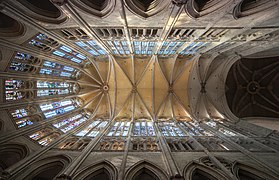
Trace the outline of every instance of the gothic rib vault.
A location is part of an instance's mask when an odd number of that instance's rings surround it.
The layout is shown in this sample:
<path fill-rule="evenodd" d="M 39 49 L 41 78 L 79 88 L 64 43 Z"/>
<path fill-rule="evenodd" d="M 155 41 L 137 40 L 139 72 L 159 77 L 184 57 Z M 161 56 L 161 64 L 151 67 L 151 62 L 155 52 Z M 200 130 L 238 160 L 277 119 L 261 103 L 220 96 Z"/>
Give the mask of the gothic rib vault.
<path fill-rule="evenodd" d="M 16 0 L 1 0 L 0 5 L 0 102 L 0 179 L 92 179 L 135 180 L 144 179 L 166 180 L 206 179 L 239 180 L 250 178 L 275 180 L 279 175 L 278 154 L 279 150 L 278 117 L 279 92 L 277 86 L 279 79 L 278 59 L 279 55 L 279 9 L 277 0 Z"/>

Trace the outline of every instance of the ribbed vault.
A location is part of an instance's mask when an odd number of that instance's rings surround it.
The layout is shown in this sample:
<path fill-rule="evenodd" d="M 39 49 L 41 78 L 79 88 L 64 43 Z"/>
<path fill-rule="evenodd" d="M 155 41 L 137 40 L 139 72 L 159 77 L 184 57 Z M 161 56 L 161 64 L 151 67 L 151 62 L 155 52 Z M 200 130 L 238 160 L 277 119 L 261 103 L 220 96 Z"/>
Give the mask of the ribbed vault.
<path fill-rule="evenodd" d="M 188 79 L 192 62 L 189 58 L 183 58 L 175 56 L 159 57 L 155 55 L 151 56 L 140 56 L 133 55 L 129 56 L 108 56 L 104 58 L 98 58 L 95 65 L 89 65 L 85 70 L 87 73 L 82 76 L 80 80 L 86 82 L 81 88 L 81 92 L 85 93 L 81 97 L 87 105 L 86 107 L 96 113 L 96 117 L 104 118 L 129 119 L 135 120 L 140 119 L 165 119 L 190 120 L 188 97 L 187 89 Z"/>

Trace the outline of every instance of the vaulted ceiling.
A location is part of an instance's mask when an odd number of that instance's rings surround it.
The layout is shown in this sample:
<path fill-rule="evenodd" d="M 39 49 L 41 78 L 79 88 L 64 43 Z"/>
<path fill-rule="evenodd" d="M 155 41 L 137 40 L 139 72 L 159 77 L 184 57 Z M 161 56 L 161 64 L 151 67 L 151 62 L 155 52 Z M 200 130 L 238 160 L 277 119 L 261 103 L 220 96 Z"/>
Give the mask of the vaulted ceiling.
<path fill-rule="evenodd" d="M 226 96 L 229 106 L 231 110 L 236 116 L 241 118 L 246 117 L 279 117 L 279 90 L 278 86 L 279 82 L 279 64 L 278 57 L 273 57 L 271 58 L 243 58 L 234 63 L 229 72 L 226 81 L 226 85 L 227 89 Z"/>
<path fill-rule="evenodd" d="M 115 115 L 117 119 L 152 119 L 156 117 L 166 119 L 175 118 L 179 120 L 190 120 L 187 86 L 190 70 L 193 63 L 189 58 L 173 56 L 169 57 L 147 56 L 128 56 L 126 57 L 114 56 L 100 59 L 96 59 L 96 66 L 91 66 L 85 70 L 97 80 L 90 79 L 90 82 L 96 87 L 82 87 L 81 92 L 85 88 L 92 88 L 92 92 L 81 97 L 87 101 L 93 101 L 86 107 L 95 110 L 98 105 L 98 109 L 96 112 L 96 116 L 105 118 L 109 118 Z M 81 80 L 88 81 L 87 77 L 81 77 Z"/>

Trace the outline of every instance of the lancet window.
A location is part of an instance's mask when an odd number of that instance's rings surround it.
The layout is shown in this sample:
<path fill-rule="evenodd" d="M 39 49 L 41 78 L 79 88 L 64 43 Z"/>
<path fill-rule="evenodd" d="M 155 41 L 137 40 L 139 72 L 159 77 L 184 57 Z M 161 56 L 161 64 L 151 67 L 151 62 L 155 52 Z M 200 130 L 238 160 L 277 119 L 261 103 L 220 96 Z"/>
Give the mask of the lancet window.
<path fill-rule="evenodd" d="M 155 42 L 151 41 L 150 42 L 146 41 L 134 41 L 133 44 L 135 52 L 135 54 L 148 54 L 148 55 L 152 54 L 153 49 L 155 46 Z"/>
<path fill-rule="evenodd" d="M 39 73 L 42 74 L 54 76 L 69 77 L 74 77 L 77 72 L 77 70 L 76 69 L 69 66 L 65 66 L 57 63 L 56 62 L 52 62 L 47 60 L 45 60 L 43 64 L 43 67 L 41 68 Z"/>
<path fill-rule="evenodd" d="M 57 63 L 56 62 L 52 62 L 48 60 L 43 60 L 43 63 L 41 59 L 40 59 L 25 53 L 20 52 L 16 52 L 11 61 L 9 69 L 11 71 L 16 71 L 40 74 L 43 75 L 57 76 L 64 77 L 70 77 L 74 78 L 78 71 L 74 68 L 69 66 L 65 66 Z"/>
<path fill-rule="evenodd" d="M 105 128 L 108 123 L 108 121 L 98 120 L 93 121 L 89 126 L 88 126 L 84 129 L 76 134 L 76 136 L 85 136 L 94 138 L 95 137 Z"/>
<path fill-rule="evenodd" d="M 106 53 L 95 41 L 91 40 L 87 41 L 81 41 L 75 42 L 76 44 L 77 45 L 88 52 L 94 56 L 105 55 Z"/>
<path fill-rule="evenodd" d="M 41 81 L 37 81 L 37 88 L 38 88 L 37 92 L 37 96 L 47 96 L 58 95 L 69 94 L 73 92 L 72 89 L 72 84 L 65 82 L 57 82 Z"/>
<path fill-rule="evenodd" d="M 72 99 L 68 99 L 70 100 L 65 100 L 48 103 L 40 104 L 40 108 L 43 113 L 45 117 L 46 118 L 50 118 L 56 116 L 60 114 L 64 114 L 65 113 L 73 110 L 80 106 L 78 100 Z"/>
<path fill-rule="evenodd" d="M 80 112 L 75 114 L 67 118 L 62 119 L 57 122 L 52 124 L 55 127 L 59 129 L 64 133 L 68 132 L 69 130 L 73 129 L 81 124 L 86 121 L 87 121 L 91 113 L 82 111 Z"/>
<path fill-rule="evenodd" d="M 147 121 L 148 122 L 144 121 L 139 121 L 141 122 L 136 122 L 134 123 L 133 132 L 133 136 L 155 136 L 155 130 L 154 132 L 153 122 Z"/>
<path fill-rule="evenodd" d="M 42 129 L 28 136 L 32 139 L 36 141 L 41 145 L 46 146 L 59 137 L 60 135 L 59 133 L 54 131 L 53 129 L 49 128 L 44 128 L 46 129 Z"/>
<path fill-rule="evenodd" d="M 166 55 L 169 54 L 175 54 L 175 53 L 178 49 L 179 48 L 185 43 L 183 42 L 164 42 L 158 54 Z"/>
<path fill-rule="evenodd" d="M 130 54 L 130 52 L 126 41 L 121 41 L 116 40 L 112 41 L 107 41 L 107 43 L 111 48 L 112 49 L 114 54 L 122 54 L 120 55 Z"/>
<path fill-rule="evenodd" d="M 20 80 L 10 79 L 6 80 L 5 81 L 5 88 L 6 100 L 9 101 L 22 99 L 27 98 L 29 94 L 28 91 L 25 91 L 26 88 L 28 88 L 28 83 L 24 81 Z"/>
<path fill-rule="evenodd" d="M 11 110 L 9 111 L 14 121 L 17 128 L 21 128 L 27 126 L 32 125 L 33 123 L 38 121 L 42 119 L 41 118 L 40 114 L 35 107 L 31 106 L 26 106 L 28 107 L 22 107 L 17 109 Z"/>
<path fill-rule="evenodd" d="M 185 135 L 181 129 L 173 122 L 160 122 L 158 123 L 160 131 L 162 132 L 163 136 L 185 136 Z"/>
<path fill-rule="evenodd" d="M 180 125 L 192 136 L 213 136 L 213 134 L 212 133 L 207 131 L 200 127 L 198 123 L 190 122 L 179 122 Z"/>
<path fill-rule="evenodd" d="M 113 126 L 110 130 L 110 131 L 107 136 L 127 136 L 131 125 L 131 122 L 127 121 L 119 121 L 115 122 Z"/>
<path fill-rule="evenodd" d="M 87 59 L 87 57 L 86 56 L 71 49 L 71 48 L 64 45 L 60 45 L 59 47 L 59 43 L 56 41 L 43 34 L 39 34 L 30 41 L 29 40 L 29 45 L 30 45 L 39 49 L 47 52 L 51 52 L 55 55 L 72 61 L 76 63 L 82 63 L 82 61 Z M 58 49 L 60 50 L 57 50 Z"/>

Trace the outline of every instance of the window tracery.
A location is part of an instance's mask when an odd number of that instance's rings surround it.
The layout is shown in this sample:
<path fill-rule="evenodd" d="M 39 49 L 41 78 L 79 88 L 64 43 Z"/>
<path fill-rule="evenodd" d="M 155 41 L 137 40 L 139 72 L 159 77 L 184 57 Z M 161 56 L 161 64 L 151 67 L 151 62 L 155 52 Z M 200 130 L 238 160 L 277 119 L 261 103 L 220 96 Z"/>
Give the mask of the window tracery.
<path fill-rule="evenodd" d="M 9 112 L 11 115 L 14 121 L 17 128 L 20 128 L 31 125 L 36 122 L 41 120 L 41 116 L 36 107 L 32 106 L 28 106 L 26 107 L 22 107 L 17 109 L 11 110 Z"/>
<path fill-rule="evenodd" d="M 108 123 L 108 121 L 98 120 L 93 121 L 89 126 L 88 126 L 84 129 L 76 134 L 76 136 L 81 136 L 81 137 L 85 136 L 94 138 L 95 137 L 105 128 Z"/>
<path fill-rule="evenodd" d="M 51 38 L 45 35 L 40 33 L 32 39 L 30 40 L 28 44 L 41 50 L 46 52 L 50 52 L 55 55 L 66 59 L 79 64 L 88 58 L 86 56 L 74 50 L 67 46 L 63 45 L 59 45 L 59 43 Z"/>
<path fill-rule="evenodd" d="M 169 42 L 165 41 L 162 46 L 159 52 L 158 53 L 158 54 L 165 55 L 171 54 L 175 54 L 178 49 L 185 43 L 183 42 Z"/>
<path fill-rule="evenodd" d="M 180 125 L 192 136 L 212 136 L 214 135 L 210 132 L 206 130 L 201 127 L 200 127 L 198 123 L 190 122 L 179 122 Z"/>
<path fill-rule="evenodd" d="M 185 136 L 185 135 L 181 129 L 173 122 L 160 122 L 158 123 L 159 129 L 163 135 L 164 136 Z"/>
<path fill-rule="evenodd" d="M 55 131 L 53 128 L 47 127 L 29 135 L 29 138 L 33 140 L 38 142 L 40 145 L 45 146 L 49 145 L 51 142 L 60 137 L 61 134 Z"/>
<path fill-rule="evenodd" d="M 6 80 L 5 81 L 5 91 L 6 101 L 12 101 L 16 100 L 25 99 L 29 97 L 31 95 L 29 91 L 25 89 L 27 89 L 30 88 L 31 84 L 27 82 L 22 80 L 8 79 Z"/>
<path fill-rule="evenodd" d="M 130 128 L 131 126 L 131 122 L 127 121 L 118 121 L 114 123 L 113 127 L 112 127 L 107 135 L 108 136 L 127 136 Z"/>
<path fill-rule="evenodd" d="M 88 52 L 94 56 L 104 55 L 107 53 L 93 40 L 89 40 L 87 41 L 79 41 L 75 42 L 75 44 Z"/>
<path fill-rule="evenodd" d="M 153 122 L 149 121 L 138 121 L 134 123 L 133 132 L 133 136 L 155 136 L 155 130 L 154 132 Z"/>
<path fill-rule="evenodd" d="M 20 52 L 16 52 L 14 56 L 12 57 L 9 68 L 10 71 L 26 72 L 31 73 L 39 74 L 43 75 L 56 76 L 72 78 L 75 78 L 78 72 L 75 68 L 68 66 L 62 65 L 58 63 L 50 61 L 46 59 L 43 60 L 25 53 Z"/>
<path fill-rule="evenodd" d="M 37 96 L 44 96 L 61 95 L 69 94 L 73 93 L 72 87 L 73 89 L 73 84 L 65 82 L 57 82 L 41 81 L 37 81 L 37 88 L 38 88 L 37 92 Z"/>
<path fill-rule="evenodd" d="M 153 41 L 147 42 L 149 41 L 133 41 L 134 50 L 135 54 L 144 54 L 142 55 L 146 54 L 148 55 L 152 54 L 152 52 L 155 46 L 155 42 Z"/>
<path fill-rule="evenodd" d="M 65 113 L 73 110 L 80 106 L 79 101 L 76 99 L 70 99 L 68 100 L 56 101 L 56 102 L 40 104 L 39 106 L 44 115 L 46 119 L 56 116 L 60 114 L 64 114 Z"/>

